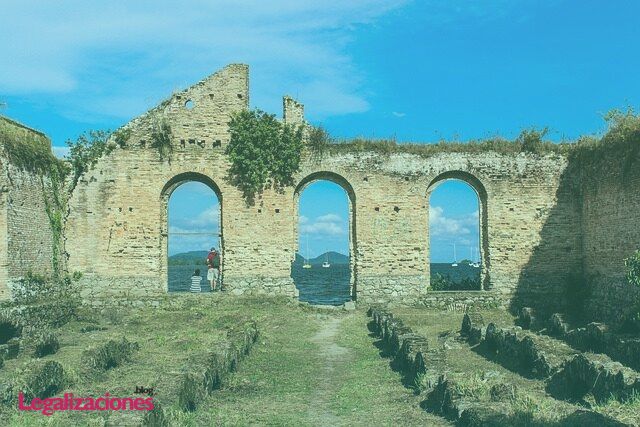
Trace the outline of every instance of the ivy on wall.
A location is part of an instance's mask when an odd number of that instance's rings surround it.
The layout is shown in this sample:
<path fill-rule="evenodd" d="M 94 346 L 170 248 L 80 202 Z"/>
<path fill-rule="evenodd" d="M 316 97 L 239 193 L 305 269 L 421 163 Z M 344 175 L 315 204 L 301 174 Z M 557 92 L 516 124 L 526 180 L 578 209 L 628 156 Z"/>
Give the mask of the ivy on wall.
<path fill-rule="evenodd" d="M 284 124 L 277 120 L 275 116 L 259 110 L 243 110 L 233 115 L 229 124 L 231 139 L 225 151 L 231 163 L 229 174 L 231 181 L 241 189 L 246 200 L 250 205 L 254 202 L 255 196 L 270 186 L 281 188 L 292 184 L 294 174 L 299 170 L 303 145 L 303 126 L 299 125 L 295 126 Z"/>

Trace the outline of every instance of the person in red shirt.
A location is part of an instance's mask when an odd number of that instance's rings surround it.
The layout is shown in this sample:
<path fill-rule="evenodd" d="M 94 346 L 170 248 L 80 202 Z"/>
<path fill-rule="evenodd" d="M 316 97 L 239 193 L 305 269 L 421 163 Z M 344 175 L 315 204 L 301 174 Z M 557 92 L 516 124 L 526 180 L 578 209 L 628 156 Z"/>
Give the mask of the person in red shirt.
<path fill-rule="evenodd" d="M 207 279 L 210 283 L 212 292 L 216 290 L 220 277 L 220 254 L 217 252 L 215 247 L 212 247 L 207 257 L 207 264 L 208 268 Z M 220 283 L 220 290 L 222 290 L 222 287 Z"/>

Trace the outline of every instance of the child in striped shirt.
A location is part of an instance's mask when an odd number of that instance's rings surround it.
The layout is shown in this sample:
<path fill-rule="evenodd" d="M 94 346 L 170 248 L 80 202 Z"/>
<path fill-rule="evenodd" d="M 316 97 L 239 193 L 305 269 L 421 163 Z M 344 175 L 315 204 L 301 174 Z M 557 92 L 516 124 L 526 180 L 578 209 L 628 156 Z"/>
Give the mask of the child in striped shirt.
<path fill-rule="evenodd" d="M 192 277 L 191 276 L 191 281 L 190 292 L 197 292 L 197 293 L 201 292 L 201 284 L 202 278 L 200 274 L 200 270 L 196 269 Z"/>

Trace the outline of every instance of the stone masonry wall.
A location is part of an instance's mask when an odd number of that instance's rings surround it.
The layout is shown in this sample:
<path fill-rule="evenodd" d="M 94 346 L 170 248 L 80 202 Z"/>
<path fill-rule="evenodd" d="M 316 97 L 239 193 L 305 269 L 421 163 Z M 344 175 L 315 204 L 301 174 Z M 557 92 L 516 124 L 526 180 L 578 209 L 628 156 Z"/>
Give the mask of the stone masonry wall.
<path fill-rule="evenodd" d="M 573 261 L 579 265 L 580 255 L 578 211 L 572 203 L 562 203 L 559 195 L 567 162 L 561 155 L 502 155 L 495 153 L 444 153 L 426 157 L 402 153 L 386 155 L 363 153 L 328 154 L 322 159 L 303 158 L 301 171 L 294 177 L 297 184 L 281 193 L 267 190 L 249 207 L 236 187 L 227 180 L 228 162 L 223 153 L 229 138 L 227 123 L 232 112 L 248 107 L 248 67 L 233 64 L 170 99 L 126 126 L 132 132 L 125 148 L 117 147 L 81 178 L 72 195 L 66 229 L 66 246 L 69 256 L 69 270 L 84 272 L 85 295 L 98 296 L 148 295 L 167 292 L 167 204 L 171 191 L 184 181 L 199 180 L 213 187 L 221 202 L 223 281 L 234 294 L 263 293 L 297 294 L 290 275 L 297 244 L 298 196 L 308 183 L 324 178 L 340 184 L 349 194 L 351 217 L 350 229 L 354 295 L 362 302 L 392 301 L 417 302 L 429 289 L 429 240 L 428 217 L 430 189 L 444 179 L 461 178 L 473 186 L 481 197 L 482 251 L 484 286 L 505 297 L 535 293 L 538 287 L 557 292 L 562 283 L 557 279 Z M 150 146 L 153 126 L 163 118 L 171 125 L 173 152 L 170 160 L 161 160 L 158 151 Z M 302 105 L 286 97 L 284 103 L 288 123 L 303 122 Z M 545 268 L 528 267 L 535 257 Z M 185 103 L 194 102 L 190 110 Z"/>
<path fill-rule="evenodd" d="M 50 180 L 38 174 L 18 168 L 9 161 L 4 155 L 0 154 L 0 300 L 9 298 L 11 284 L 23 277 L 30 271 L 44 276 L 52 273 L 52 234 L 49 220 L 45 206 L 45 196 L 51 192 Z M 47 138 L 38 132 L 1 117 L 3 126 L 11 126 L 19 134 L 30 134 L 30 137 L 41 140 L 42 144 L 50 144 Z"/>
<path fill-rule="evenodd" d="M 625 276 L 624 260 L 640 247 L 640 150 L 636 150 L 626 158 L 622 158 L 614 152 L 602 156 L 596 166 L 583 169 L 582 190 L 583 194 L 582 215 L 582 226 L 584 242 L 584 267 L 588 285 L 592 293 L 589 312 L 594 320 L 618 323 L 640 300 L 640 289 L 630 286 Z"/>

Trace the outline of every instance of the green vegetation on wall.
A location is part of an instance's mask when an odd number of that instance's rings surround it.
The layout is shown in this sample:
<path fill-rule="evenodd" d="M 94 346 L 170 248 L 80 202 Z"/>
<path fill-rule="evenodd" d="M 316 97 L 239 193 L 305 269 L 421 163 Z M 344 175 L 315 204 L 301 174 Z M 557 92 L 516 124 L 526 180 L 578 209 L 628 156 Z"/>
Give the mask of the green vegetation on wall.
<path fill-rule="evenodd" d="M 12 164 L 22 169 L 37 173 L 49 173 L 52 169 L 56 169 L 62 174 L 66 173 L 64 163 L 57 159 L 51 151 L 50 143 L 47 137 L 29 129 L 22 127 L 22 125 L 4 118 L 0 117 L 0 142 L 6 156 Z"/>
<path fill-rule="evenodd" d="M 630 284 L 640 289 L 640 250 L 636 250 L 629 258 L 625 259 L 625 265 L 627 269 L 627 277 Z"/>
<path fill-rule="evenodd" d="M 172 150 L 171 139 L 172 133 L 170 125 L 166 119 L 155 117 L 154 119 L 153 128 L 151 136 L 151 146 L 157 150 L 160 156 L 161 161 L 166 159 L 171 160 Z"/>
<path fill-rule="evenodd" d="M 72 190 L 81 175 L 90 169 L 98 160 L 102 155 L 107 154 L 113 150 L 113 146 L 109 145 L 108 142 L 111 132 L 107 130 L 90 130 L 80 135 L 75 141 L 67 140 L 66 144 L 69 148 L 69 153 L 67 157 L 71 165 L 73 173 L 72 182 Z"/>
<path fill-rule="evenodd" d="M 303 127 L 284 124 L 277 120 L 275 116 L 259 110 L 244 110 L 233 115 L 229 124 L 231 137 L 226 152 L 231 163 L 229 174 L 232 180 L 243 192 L 244 196 L 248 203 L 253 203 L 255 196 L 272 184 L 277 188 L 292 184 L 293 175 L 299 170 L 303 143 Z"/>
<path fill-rule="evenodd" d="M 371 152 L 383 155 L 389 155 L 397 153 L 406 153 L 426 157 L 442 153 L 474 153 L 493 152 L 510 155 L 516 155 L 522 153 L 536 154 L 541 155 L 551 153 L 565 155 L 569 153 L 573 144 L 567 143 L 555 143 L 543 139 L 547 133 L 547 128 L 540 130 L 533 128 L 523 130 L 513 141 L 499 136 L 482 140 L 472 140 L 467 142 L 449 141 L 441 141 L 435 144 L 421 143 L 399 143 L 394 139 L 381 139 L 377 140 L 362 138 L 357 138 L 345 140 L 332 139 L 323 128 L 312 128 L 309 132 L 308 142 L 307 146 L 313 156 L 321 157 L 326 153 L 348 153 Z"/>
<path fill-rule="evenodd" d="M 607 132 L 601 137 L 583 137 L 578 140 L 572 153 L 572 159 L 582 167 L 584 180 L 590 182 L 599 181 L 602 174 L 618 170 L 619 166 L 612 170 L 607 164 L 612 158 L 617 165 L 623 165 L 620 174 L 623 184 L 627 182 L 629 176 L 634 170 L 633 166 L 640 158 L 640 115 L 635 114 L 633 108 L 629 108 L 625 111 L 615 109 L 607 113 L 604 117 L 607 124 Z"/>

